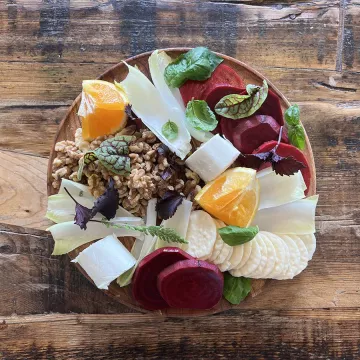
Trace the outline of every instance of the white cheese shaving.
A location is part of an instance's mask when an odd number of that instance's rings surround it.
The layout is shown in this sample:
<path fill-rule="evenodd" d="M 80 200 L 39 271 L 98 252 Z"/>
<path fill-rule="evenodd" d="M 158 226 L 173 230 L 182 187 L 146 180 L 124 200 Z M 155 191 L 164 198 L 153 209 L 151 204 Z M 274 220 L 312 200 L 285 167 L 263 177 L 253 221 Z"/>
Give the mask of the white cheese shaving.
<path fill-rule="evenodd" d="M 201 177 L 206 183 L 218 177 L 222 173 L 236 160 L 240 153 L 229 141 L 224 139 L 218 134 L 217 134 L 195 151 L 186 161 L 186 165 Z"/>
<path fill-rule="evenodd" d="M 108 289 L 109 284 L 118 277 L 133 266 L 136 262 L 136 260 L 118 239 L 114 234 L 106 237 L 94 243 L 81 252 L 73 261 L 81 266 L 99 289 Z"/>
<path fill-rule="evenodd" d="M 183 121 L 180 109 L 169 104 L 162 98 L 159 92 L 146 76 L 142 72 L 136 68 L 126 64 L 129 70 L 129 73 L 125 80 L 121 82 L 121 86 L 125 91 L 134 112 L 151 131 L 157 136 L 160 141 L 166 145 L 182 159 L 184 159 L 191 149 L 191 137 Z M 178 126 L 178 135 L 174 140 L 170 141 L 162 134 L 162 126 L 170 120 Z"/>

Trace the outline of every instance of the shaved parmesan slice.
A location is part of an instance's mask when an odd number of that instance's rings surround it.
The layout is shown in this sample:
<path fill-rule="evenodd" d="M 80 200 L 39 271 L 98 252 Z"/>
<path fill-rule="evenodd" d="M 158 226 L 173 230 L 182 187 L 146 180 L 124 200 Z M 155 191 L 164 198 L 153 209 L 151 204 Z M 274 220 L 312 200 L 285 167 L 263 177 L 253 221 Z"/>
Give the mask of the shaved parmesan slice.
<path fill-rule="evenodd" d="M 117 238 L 115 234 L 107 236 L 103 239 L 96 242 L 88 247 L 79 254 L 72 262 L 78 263 L 83 268 L 99 289 L 108 289 L 109 284 L 119 276 L 132 267 L 136 261 L 135 259 Z"/>
<path fill-rule="evenodd" d="M 149 235 L 145 235 L 142 247 L 136 263 L 133 267 L 117 278 L 117 282 L 120 287 L 126 286 L 130 284 L 133 275 L 139 262 L 153 250 L 156 241 L 156 237 Z M 149 200 L 148 202 L 146 218 L 146 226 L 155 226 L 157 217 L 156 208 L 157 199 L 154 198 Z"/>
<path fill-rule="evenodd" d="M 247 275 L 250 278 L 265 278 L 264 271 L 264 269 L 268 261 L 268 256 L 267 245 L 263 240 L 261 234 L 258 233 L 252 241 L 256 241 L 258 244 L 260 250 L 261 256 L 260 262 L 258 266 L 254 271 Z"/>
<path fill-rule="evenodd" d="M 201 177 L 206 183 L 218 177 L 222 173 L 236 160 L 240 153 L 229 141 L 224 139 L 218 134 L 217 134 L 195 151 L 186 161 L 186 165 Z"/>
<path fill-rule="evenodd" d="M 244 245 L 233 246 L 233 251 L 231 256 L 229 260 L 230 264 L 228 271 L 229 270 L 236 268 L 237 266 L 240 262 L 243 256 L 244 252 Z"/>
<path fill-rule="evenodd" d="M 188 242 L 186 250 L 187 253 L 196 258 L 203 258 L 210 255 L 216 240 L 217 234 L 217 230 L 216 225 L 214 220 L 207 212 L 200 210 L 191 213 L 188 227 L 186 237 L 186 239 Z"/>
<path fill-rule="evenodd" d="M 174 107 L 167 103 L 161 96 L 159 92 L 147 77 L 141 71 L 134 67 L 126 64 L 129 70 L 129 73 L 124 81 L 121 82 L 121 86 L 125 91 L 134 112 L 142 121 L 159 139 L 163 143 L 168 146 L 170 150 L 174 152 L 183 160 L 191 149 L 191 137 L 183 121 L 182 111 L 178 107 Z M 170 120 L 178 126 L 178 135 L 174 140 L 170 141 L 162 134 L 162 127 Z"/>
<path fill-rule="evenodd" d="M 143 243 L 144 243 L 143 239 L 137 238 L 134 243 L 131 250 L 131 254 L 133 255 L 135 259 L 138 259 L 140 255 L 142 247 L 143 247 Z"/>
<path fill-rule="evenodd" d="M 278 206 L 304 198 L 305 196 L 304 192 L 307 188 L 304 181 L 301 171 L 298 172 L 291 176 L 283 176 L 277 175 L 271 168 L 267 168 L 256 173 L 260 183 L 260 195 L 259 210 Z"/>
<path fill-rule="evenodd" d="M 192 137 L 201 142 L 205 142 L 214 136 L 211 132 L 207 132 L 198 130 L 191 126 L 186 120 L 185 112 L 185 108 L 180 92 L 178 88 L 170 88 L 166 83 L 164 76 L 165 68 L 174 60 L 169 56 L 164 51 L 155 50 L 148 59 L 149 67 L 153 83 L 159 92 L 164 101 L 168 104 L 173 108 L 179 108 L 179 118 L 180 116 L 180 110 L 182 120 L 189 132 Z"/>
<path fill-rule="evenodd" d="M 261 231 L 267 231 L 279 234 L 310 234 L 315 232 L 315 212 L 318 199 L 317 195 L 279 206 L 271 208 L 262 209 L 257 212 L 252 222 L 252 225 L 258 225 Z"/>
<path fill-rule="evenodd" d="M 308 260 L 311 260 L 316 249 L 316 239 L 315 234 L 309 234 L 305 235 L 297 235 L 297 237 L 302 240 L 304 244 L 307 249 L 308 253 Z"/>
<path fill-rule="evenodd" d="M 163 221 L 161 225 L 167 228 L 171 228 L 175 230 L 181 237 L 185 238 L 187 233 L 192 207 L 192 202 L 184 199 L 181 204 L 177 208 L 175 213 L 172 217 L 168 219 Z M 174 247 L 178 247 L 186 251 L 187 244 L 174 243 L 170 243 L 162 240 L 161 239 L 157 239 L 155 247 L 157 249 L 163 247 L 173 246 Z"/>
<path fill-rule="evenodd" d="M 289 250 L 289 266 L 287 270 L 282 274 L 274 278 L 279 280 L 288 279 L 292 279 L 295 275 L 299 267 L 300 259 L 300 252 L 296 244 L 289 236 L 285 235 L 278 235 L 284 242 L 287 246 Z"/>

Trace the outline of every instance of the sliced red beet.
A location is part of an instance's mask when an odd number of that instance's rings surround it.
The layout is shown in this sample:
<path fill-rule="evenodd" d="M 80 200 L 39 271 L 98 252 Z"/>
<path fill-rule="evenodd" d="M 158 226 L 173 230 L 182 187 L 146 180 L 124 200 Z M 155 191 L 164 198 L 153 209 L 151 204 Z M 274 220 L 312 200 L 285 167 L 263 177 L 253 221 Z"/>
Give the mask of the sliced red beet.
<path fill-rule="evenodd" d="M 241 88 L 229 85 L 216 85 L 204 94 L 204 99 L 212 110 L 214 110 L 215 106 L 220 100 L 223 97 L 232 94 L 236 94 L 243 90 Z"/>
<path fill-rule="evenodd" d="M 298 149 L 294 146 L 289 144 L 280 143 L 276 151 L 279 156 L 286 157 L 291 156 L 297 160 L 307 166 L 301 170 L 307 189 L 305 192 L 305 196 L 308 193 L 310 185 L 311 175 L 308 163 L 303 153 Z M 276 145 L 278 141 L 270 141 L 263 144 L 259 147 L 253 152 L 254 154 L 258 153 L 267 152 L 273 149 Z"/>
<path fill-rule="evenodd" d="M 215 86 L 222 85 L 235 86 L 233 87 L 243 88 L 244 84 L 241 78 L 236 71 L 227 65 L 221 63 L 214 71 L 209 79 L 202 81 L 188 80 L 180 87 L 180 91 L 183 101 L 185 105 L 193 98 L 199 100 L 205 100 L 205 98 L 211 91 Z"/>
<path fill-rule="evenodd" d="M 160 294 L 157 287 L 157 277 L 163 270 L 179 261 L 194 258 L 180 249 L 175 247 L 164 247 L 166 248 L 161 248 L 153 252 L 144 258 L 139 264 L 134 274 L 132 284 L 132 292 L 135 299 L 143 308 L 150 310 L 155 310 L 170 307 Z"/>
<path fill-rule="evenodd" d="M 264 115 L 254 115 L 245 119 L 237 120 L 227 119 L 223 118 L 220 122 L 231 122 L 235 123 L 232 128 L 232 143 L 239 151 L 245 154 L 250 154 L 262 144 L 265 142 L 278 139 L 280 130 L 280 126 L 276 120 L 270 116 Z M 288 141 L 287 135 L 285 129 L 283 129 L 282 136 L 282 141 L 287 143 Z"/>
<path fill-rule="evenodd" d="M 222 297 L 224 281 L 222 274 L 216 265 L 210 264 L 204 261 L 192 259 L 180 261 L 170 266 L 161 272 L 158 277 L 158 288 L 161 295 L 169 305 L 171 307 L 180 308 L 203 309 L 209 309 L 213 307 L 220 301 Z"/>

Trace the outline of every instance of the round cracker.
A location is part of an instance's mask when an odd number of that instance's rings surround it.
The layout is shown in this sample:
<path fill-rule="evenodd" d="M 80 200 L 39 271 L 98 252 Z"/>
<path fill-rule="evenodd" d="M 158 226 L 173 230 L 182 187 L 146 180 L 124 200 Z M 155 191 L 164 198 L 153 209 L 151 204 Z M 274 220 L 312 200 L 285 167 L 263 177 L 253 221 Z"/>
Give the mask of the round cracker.
<path fill-rule="evenodd" d="M 231 256 L 229 260 L 230 264 L 228 271 L 229 270 L 236 268 L 239 264 L 240 263 L 244 253 L 244 245 L 246 244 L 241 244 L 243 245 L 238 245 L 233 247 L 233 251 Z"/>
<path fill-rule="evenodd" d="M 305 234 L 303 235 L 297 235 L 297 236 L 304 244 L 307 249 L 308 253 L 308 260 L 311 260 L 316 249 L 316 239 L 315 234 Z"/>
<path fill-rule="evenodd" d="M 220 264 L 219 263 L 219 268 L 221 272 L 223 272 L 227 271 L 230 267 L 231 263 L 230 264 L 230 259 L 234 250 L 234 247 L 231 246 L 231 250 L 229 251 L 228 255 L 224 261 Z"/>
<path fill-rule="evenodd" d="M 291 279 L 294 277 L 297 270 L 300 259 L 300 252 L 296 244 L 293 240 L 293 239 L 286 235 L 278 235 L 284 242 L 287 246 L 289 250 L 289 266 L 287 270 L 280 275 L 275 278 L 279 280 L 287 279 Z"/>
<path fill-rule="evenodd" d="M 246 277 L 254 271 L 259 265 L 261 261 L 261 248 L 258 243 L 259 242 L 253 240 L 248 243 L 251 244 L 251 253 L 249 258 L 246 262 L 241 268 L 237 269 L 231 270 L 231 274 L 234 274 L 234 276 L 246 276 Z"/>
<path fill-rule="evenodd" d="M 300 273 L 307 267 L 308 263 L 308 251 L 304 243 L 299 237 L 291 235 L 292 236 L 290 236 L 295 243 L 299 250 L 300 255 L 299 257 L 298 266 L 295 272 L 294 271 L 294 276 L 298 275 Z"/>
<path fill-rule="evenodd" d="M 216 224 L 214 220 L 207 212 L 200 210 L 196 211 L 193 211 L 190 216 L 188 228 L 186 236 L 186 240 L 188 241 L 187 248 L 187 253 L 196 258 L 202 258 L 210 256 L 212 252 L 217 236 L 217 229 Z"/>
<path fill-rule="evenodd" d="M 276 250 L 272 242 L 268 237 L 263 234 L 260 235 L 262 235 L 262 239 L 264 242 L 267 248 L 267 261 L 265 266 L 262 272 L 262 278 L 268 278 L 270 273 L 274 270 L 277 258 L 276 251 Z"/>
<path fill-rule="evenodd" d="M 263 236 L 267 238 L 272 244 L 275 249 L 275 264 L 273 270 L 266 276 L 269 278 L 274 278 L 282 274 L 287 270 L 289 262 L 289 251 L 287 246 L 281 238 L 273 233 L 262 231 Z"/>
<path fill-rule="evenodd" d="M 252 241 L 256 241 L 260 251 L 261 255 L 260 262 L 256 269 L 252 272 L 247 275 L 250 278 L 263 278 L 263 271 L 266 265 L 267 261 L 267 248 L 266 244 L 263 240 L 261 234 L 258 233 Z"/>
<path fill-rule="evenodd" d="M 225 244 L 217 230 L 217 234 L 216 238 L 211 254 L 206 258 L 200 259 L 202 260 L 206 260 L 209 262 L 213 263 L 214 260 L 218 257 L 223 246 Z M 222 221 L 217 219 L 213 219 L 216 225 L 216 229 L 226 226 Z"/>

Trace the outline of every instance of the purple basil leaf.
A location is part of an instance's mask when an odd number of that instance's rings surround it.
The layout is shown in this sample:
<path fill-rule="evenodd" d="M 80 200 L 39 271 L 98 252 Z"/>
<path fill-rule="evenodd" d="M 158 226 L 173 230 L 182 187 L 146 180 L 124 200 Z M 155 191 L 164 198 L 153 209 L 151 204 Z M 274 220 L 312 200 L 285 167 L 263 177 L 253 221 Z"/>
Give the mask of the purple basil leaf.
<path fill-rule="evenodd" d="M 174 191 L 167 191 L 162 198 L 158 201 L 156 206 L 156 210 L 159 216 L 160 217 L 164 220 L 166 220 L 172 217 L 175 213 L 178 207 L 182 202 L 184 198 L 184 196 L 180 195 L 178 192 Z"/>
<path fill-rule="evenodd" d="M 158 154 L 166 157 L 169 153 L 170 152 L 169 148 L 165 144 L 161 144 L 157 149 Z"/>
<path fill-rule="evenodd" d="M 272 157 L 272 167 L 276 174 L 283 176 L 284 175 L 290 176 L 295 174 L 295 173 L 303 168 L 305 168 L 305 165 L 301 162 L 297 161 L 296 159 L 291 156 L 285 158 L 280 156 L 275 153 L 274 153 Z"/>
<path fill-rule="evenodd" d="M 114 179 L 110 178 L 107 188 L 103 195 L 100 196 L 96 201 L 92 209 L 92 217 L 99 213 L 100 213 L 109 220 L 116 216 L 116 212 L 119 206 L 119 195 L 118 191 L 115 187 Z"/>
<path fill-rule="evenodd" d="M 74 218 L 74 223 L 80 227 L 81 229 L 86 230 L 87 228 L 87 224 L 92 217 L 92 210 L 78 203 L 76 203 L 75 210 L 75 214 L 76 214 Z"/>
<path fill-rule="evenodd" d="M 242 154 L 238 157 L 237 161 L 240 165 L 257 170 L 264 163 L 270 160 L 271 156 L 271 152 L 264 152 L 266 153 L 250 154 Z"/>

